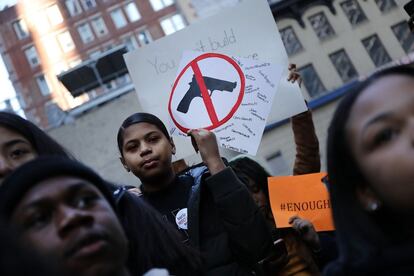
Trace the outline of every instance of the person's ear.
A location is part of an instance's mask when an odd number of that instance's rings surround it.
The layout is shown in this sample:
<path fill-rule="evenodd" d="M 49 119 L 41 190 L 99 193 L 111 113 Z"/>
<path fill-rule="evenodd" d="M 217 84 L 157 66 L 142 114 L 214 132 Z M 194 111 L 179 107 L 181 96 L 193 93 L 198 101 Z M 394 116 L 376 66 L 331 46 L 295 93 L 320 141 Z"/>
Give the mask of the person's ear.
<path fill-rule="evenodd" d="M 123 157 L 119 157 L 120 160 L 124 168 L 127 172 L 130 172 L 130 170 L 128 166 L 127 166 L 125 161 Z"/>
<path fill-rule="evenodd" d="M 356 194 L 358 199 L 364 210 L 365 210 L 369 212 L 374 212 L 378 210 L 380 208 L 382 204 L 381 202 L 370 187 L 367 186 L 357 187 Z"/>
<path fill-rule="evenodd" d="M 173 140 L 171 136 L 170 138 L 170 143 L 172 147 L 171 151 L 174 156 L 176 152 L 176 148 Z"/>

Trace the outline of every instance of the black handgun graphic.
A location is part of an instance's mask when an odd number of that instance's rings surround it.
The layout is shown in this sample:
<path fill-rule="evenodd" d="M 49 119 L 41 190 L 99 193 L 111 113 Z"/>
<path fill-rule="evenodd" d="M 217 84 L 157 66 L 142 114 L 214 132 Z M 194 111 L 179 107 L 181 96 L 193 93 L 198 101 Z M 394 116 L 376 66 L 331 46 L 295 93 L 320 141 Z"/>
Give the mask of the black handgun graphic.
<path fill-rule="evenodd" d="M 177 110 L 183 113 L 187 113 L 190 105 L 192 101 L 195 97 L 202 97 L 201 92 L 196 80 L 195 75 L 193 75 L 192 81 L 189 83 L 190 87 L 183 98 L 178 105 Z M 206 88 L 211 91 L 210 96 L 211 96 L 214 90 L 233 92 L 234 88 L 237 86 L 237 82 L 231 82 L 223 80 L 213 78 L 209 77 L 203 77 Z"/>

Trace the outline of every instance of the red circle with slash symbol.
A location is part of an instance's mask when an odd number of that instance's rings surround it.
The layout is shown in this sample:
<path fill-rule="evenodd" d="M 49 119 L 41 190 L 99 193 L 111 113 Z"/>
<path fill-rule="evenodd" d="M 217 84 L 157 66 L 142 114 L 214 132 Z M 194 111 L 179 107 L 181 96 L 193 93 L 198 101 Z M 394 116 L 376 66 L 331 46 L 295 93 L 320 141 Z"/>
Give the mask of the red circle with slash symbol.
<path fill-rule="evenodd" d="M 245 87 L 245 78 L 244 74 L 242 70 L 235 60 L 228 56 L 222 54 L 214 53 L 206 53 L 197 57 L 187 64 L 182 70 L 175 81 L 173 86 L 168 105 L 168 112 L 176 127 L 185 133 L 190 129 L 182 125 L 174 118 L 174 114 L 172 111 L 172 102 L 173 96 L 180 81 L 185 72 L 190 68 L 193 70 L 195 79 L 199 88 L 200 92 L 210 120 L 212 124 L 208 126 L 199 127 L 209 130 L 215 129 L 230 120 L 240 105 L 243 99 Z M 201 60 L 207 59 L 209 58 L 217 58 L 222 59 L 229 63 L 236 71 L 240 79 L 240 91 L 238 96 L 236 102 L 229 112 L 223 119 L 219 120 L 214 106 L 205 83 L 202 73 L 198 64 Z"/>

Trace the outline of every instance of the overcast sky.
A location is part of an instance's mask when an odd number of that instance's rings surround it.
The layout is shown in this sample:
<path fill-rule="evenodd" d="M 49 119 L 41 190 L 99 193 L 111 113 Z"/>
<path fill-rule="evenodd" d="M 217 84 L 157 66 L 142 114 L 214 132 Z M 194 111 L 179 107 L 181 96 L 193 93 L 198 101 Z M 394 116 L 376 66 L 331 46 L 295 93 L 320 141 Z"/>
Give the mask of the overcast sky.
<path fill-rule="evenodd" d="M 15 4 L 18 1 L 16 0 L 0 0 L 0 10 L 2 10 L 7 4 L 7 6 L 11 6 Z"/>

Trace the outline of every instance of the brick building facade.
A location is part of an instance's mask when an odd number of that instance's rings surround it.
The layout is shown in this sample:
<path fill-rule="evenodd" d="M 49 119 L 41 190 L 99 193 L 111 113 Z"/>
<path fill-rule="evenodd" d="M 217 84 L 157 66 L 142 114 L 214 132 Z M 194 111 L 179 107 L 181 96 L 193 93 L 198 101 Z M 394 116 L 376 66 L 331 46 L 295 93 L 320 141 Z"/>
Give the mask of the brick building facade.
<path fill-rule="evenodd" d="M 178 30 L 186 26 L 186 21 L 181 15 L 177 6 L 173 0 L 40 0 L 24 0 L 11 7 L 5 9 L 0 12 L 0 50 L 22 107 L 28 119 L 46 128 L 54 125 L 59 117 L 60 110 L 68 110 L 104 93 L 110 93 L 113 89 L 131 81 L 128 76 L 113 81 L 107 85 L 74 98 L 57 79 L 57 75 L 90 59 L 96 57 L 118 45 L 125 45 L 130 50 L 144 45 L 154 40 Z"/>

